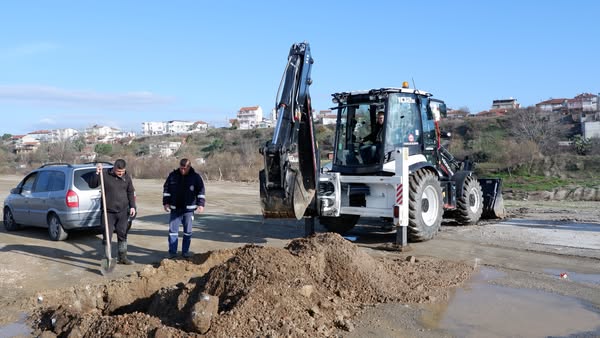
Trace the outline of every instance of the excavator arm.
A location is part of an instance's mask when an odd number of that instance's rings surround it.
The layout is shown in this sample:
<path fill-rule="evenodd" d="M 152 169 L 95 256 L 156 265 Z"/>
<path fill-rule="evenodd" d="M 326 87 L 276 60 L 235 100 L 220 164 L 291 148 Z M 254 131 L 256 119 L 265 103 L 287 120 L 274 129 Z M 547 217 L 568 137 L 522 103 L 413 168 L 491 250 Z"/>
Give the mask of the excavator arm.
<path fill-rule="evenodd" d="M 291 45 L 287 63 L 278 92 L 276 105 L 277 121 L 272 140 L 259 149 L 264 158 L 264 169 L 259 173 L 262 214 L 266 218 L 293 218 L 300 219 L 304 216 L 316 216 L 316 211 L 314 199 L 318 179 L 319 157 L 315 137 L 312 115 L 311 101 L 309 91 L 311 67 L 313 63 L 308 42 L 304 42 Z"/>

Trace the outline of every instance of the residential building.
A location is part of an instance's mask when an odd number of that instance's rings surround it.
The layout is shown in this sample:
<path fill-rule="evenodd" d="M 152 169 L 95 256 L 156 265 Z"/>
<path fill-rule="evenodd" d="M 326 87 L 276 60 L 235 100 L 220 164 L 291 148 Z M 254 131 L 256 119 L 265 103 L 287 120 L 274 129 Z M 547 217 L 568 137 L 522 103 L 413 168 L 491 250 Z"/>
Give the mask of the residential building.
<path fill-rule="evenodd" d="M 193 123 L 192 127 L 191 132 L 204 132 L 208 130 L 208 123 L 201 121 L 197 121 Z"/>
<path fill-rule="evenodd" d="M 511 97 L 512 98 L 506 99 L 493 100 L 491 110 L 498 109 L 507 109 L 507 110 L 520 108 L 520 104 L 517 101 L 517 100 Z"/>
<path fill-rule="evenodd" d="M 321 121 L 323 125 L 327 125 L 334 124 L 336 123 L 337 117 L 335 114 L 326 114 L 321 117 Z"/>
<path fill-rule="evenodd" d="M 239 125 L 239 129 L 252 129 L 258 127 L 259 123 L 263 121 L 263 112 L 261 106 L 253 106 L 249 107 L 241 107 L 237 114 L 237 118 Z"/>
<path fill-rule="evenodd" d="M 174 154 L 180 147 L 182 143 L 183 142 L 160 142 L 162 143 L 154 144 L 150 144 L 149 147 L 150 154 L 152 155 L 164 157 L 168 157 Z"/>
<path fill-rule="evenodd" d="M 176 120 L 171 120 L 173 121 L 168 121 L 166 124 L 166 132 L 169 134 L 174 134 L 189 133 L 193 127 L 194 123 L 195 122 Z"/>
<path fill-rule="evenodd" d="M 568 99 L 564 98 L 559 98 L 557 99 L 551 99 L 538 103 L 535 105 L 538 110 L 548 112 L 563 112 L 567 110 L 567 105 Z"/>
<path fill-rule="evenodd" d="M 27 135 L 32 138 L 40 142 L 51 142 L 53 135 L 51 131 L 47 130 L 39 130 L 28 133 Z"/>
<path fill-rule="evenodd" d="M 447 112 L 447 116 L 445 116 L 449 119 L 456 119 L 463 118 L 469 115 L 470 114 L 466 111 L 459 109 L 448 109 Z"/>
<path fill-rule="evenodd" d="M 166 122 L 142 122 L 142 134 L 146 136 L 159 135 L 165 134 L 167 129 L 167 125 Z"/>
<path fill-rule="evenodd" d="M 18 154 L 33 152 L 37 150 L 41 143 L 36 137 L 29 135 L 17 135 L 10 137 L 13 144 L 15 153 Z"/>
<path fill-rule="evenodd" d="M 588 138 L 600 138 L 600 121 L 585 121 L 587 122 L 583 122 L 583 127 L 582 125 L 583 133 L 583 137 Z"/>
<path fill-rule="evenodd" d="M 567 101 L 567 107 L 569 112 L 594 112 L 598 111 L 598 96 L 590 93 L 583 93 Z"/>
<path fill-rule="evenodd" d="M 63 141 L 72 140 L 79 136 L 79 132 L 76 130 L 72 128 L 66 128 L 62 129 L 57 129 L 52 131 L 53 133 L 53 140 L 58 141 Z"/>

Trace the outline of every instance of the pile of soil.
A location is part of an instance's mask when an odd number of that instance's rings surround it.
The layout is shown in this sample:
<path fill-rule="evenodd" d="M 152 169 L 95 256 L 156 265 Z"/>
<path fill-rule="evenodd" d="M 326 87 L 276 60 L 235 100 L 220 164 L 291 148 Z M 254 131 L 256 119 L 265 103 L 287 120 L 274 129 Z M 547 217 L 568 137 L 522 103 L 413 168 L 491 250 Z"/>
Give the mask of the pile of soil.
<path fill-rule="evenodd" d="M 323 233 L 312 237 L 292 240 L 284 249 L 251 245 L 229 250 L 222 250 L 196 255 L 189 260 L 163 260 L 158 267 L 149 266 L 134 276 L 100 285 L 85 285 L 68 289 L 41 292 L 31 302 L 39 304 L 30 318 L 36 336 L 49 337 L 57 336 L 86 337 L 110 336 L 115 337 L 207 337 L 298 336 L 319 337 L 334 336 L 354 329 L 352 319 L 367 306 L 382 302 L 418 303 L 445 300 L 452 288 L 461 284 L 470 277 L 474 269 L 467 264 L 401 255 L 390 255 L 377 260 L 337 234 Z"/>

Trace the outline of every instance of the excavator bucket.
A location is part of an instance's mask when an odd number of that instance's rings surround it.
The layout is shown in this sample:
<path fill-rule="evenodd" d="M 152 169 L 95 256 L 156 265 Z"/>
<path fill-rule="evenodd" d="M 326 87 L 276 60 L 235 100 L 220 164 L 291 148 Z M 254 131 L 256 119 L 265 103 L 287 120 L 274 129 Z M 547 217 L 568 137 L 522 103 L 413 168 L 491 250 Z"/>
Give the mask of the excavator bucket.
<path fill-rule="evenodd" d="M 261 207 L 264 218 L 292 218 L 301 219 L 304 215 L 307 208 L 314 196 L 314 189 L 305 189 L 301 181 L 301 176 L 289 171 L 286 176 L 287 183 L 284 189 L 271 189 L 267 188 L 264 169 L 259 172 Z"/>
<path fill-rule="evenodd" d="M 479 182 L 482 188 L 483 196 L 483 212 L 481 218 L 486 219 L 501 219 L 506 217 L 506 213 L 503 201 L 502 190 L 501 192 L 502 184 L 502 179 L 494 178 L 485 178 L 483 179 L 478 179 Z"/>

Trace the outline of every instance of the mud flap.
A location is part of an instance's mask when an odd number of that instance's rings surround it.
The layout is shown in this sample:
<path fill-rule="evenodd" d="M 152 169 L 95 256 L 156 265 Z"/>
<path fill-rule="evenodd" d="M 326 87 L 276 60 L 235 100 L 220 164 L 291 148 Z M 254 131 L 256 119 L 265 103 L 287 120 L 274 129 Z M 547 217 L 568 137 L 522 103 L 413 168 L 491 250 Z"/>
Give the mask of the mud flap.
<path fill-rule="evenodd" d="M 484 178 L 478 180 L 482 188 L 483 196 L 483 212 L 481 218 L 486 219 L 501 219 L 506 217 L 506 213 L 503 201 L 502 190 L 502 179 L 496 178 Z"/>

